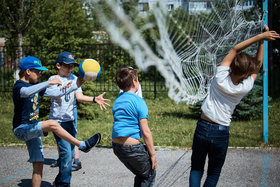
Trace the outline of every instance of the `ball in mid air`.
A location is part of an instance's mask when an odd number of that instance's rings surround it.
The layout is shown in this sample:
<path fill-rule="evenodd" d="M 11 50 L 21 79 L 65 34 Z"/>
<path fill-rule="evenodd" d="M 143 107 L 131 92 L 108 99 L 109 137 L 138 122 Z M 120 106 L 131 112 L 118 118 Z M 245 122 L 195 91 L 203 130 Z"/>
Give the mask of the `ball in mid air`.
<path fill-rule="evenodd" d="M 83 80 L 88 81 L 94 81 L 100 76 L 101 72 L 101 67 L 99 63 L 96 60 L 92 59 L 85 59 L 84 62 L 83 60 L 79 66 L 79 74 Z"/>

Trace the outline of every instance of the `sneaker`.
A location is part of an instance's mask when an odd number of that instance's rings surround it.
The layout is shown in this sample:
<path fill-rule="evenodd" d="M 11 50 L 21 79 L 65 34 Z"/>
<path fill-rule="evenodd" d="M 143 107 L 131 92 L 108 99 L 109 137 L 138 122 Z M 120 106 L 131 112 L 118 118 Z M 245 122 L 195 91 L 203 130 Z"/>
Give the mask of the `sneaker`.
<path fill-rule="evenodd" d="M 96 134 L 92 136 L 92 137 L 85 141 L 86 147 L 87 148 L 81 149 L 80 150 L 86 153 L 90 151 L 92 147 L 96 146 L 98 143 L 99 145 L 99 143 L 101 139 L 101 135 L 100 133 L 96 133 Z"/>
<path fill-rule="evenodd" d="M 72 171 L 77 171 L 81 169 L 82 167 L 81 162 L 73 162 L 72 167 Z"/>
<path fill-rule="evenodd" d="M 51 167 L 58 167 L 59 165 L 59 158 L 53 162 L 50 166 Z"/>

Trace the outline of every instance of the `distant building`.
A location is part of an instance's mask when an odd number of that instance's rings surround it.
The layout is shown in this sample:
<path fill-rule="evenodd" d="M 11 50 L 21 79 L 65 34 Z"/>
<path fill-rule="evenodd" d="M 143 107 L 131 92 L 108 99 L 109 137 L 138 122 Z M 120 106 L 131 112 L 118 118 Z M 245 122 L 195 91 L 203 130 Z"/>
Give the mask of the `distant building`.
<path fill-rule="evenodd" d="M 180 7 L 187 11 L 191 14 L 196 14 L 202 12 L 207 13 L 211 12 L 211 3 L 215 0 L 139 0 L 138 5 L 138 11 L 143 13 L 149 10 L 152 10 L 156 5 L 160 1 L 165 4 L 165 5 L 169 11 L 176 9 Z M 256 0 L 243 0 L 243 5 L 241 6 L 239 5 L 235 8 L 246 10 L 251 8 L 255 6 L 256 2 Z M 123 0 L 118 0 L 121 5 Z"/>
<path fill-rule="evenodd" d="M 243 5 L 242 6 L 238 5 L 236 8 L 236 9 L 241 10 L 241 9 L 246 10 L 247 10 L 255 6 L 256 2 L 256 0 L 243 0 Z"/>
<path fill-rule="evenodd" d="M 149 4 L 149 0 L 139 0 L 138 5 L 138 11 L 141 13 L 148 11 L 150 9 L 149 6 L 150 8 Z"/>
<path fill-rule="evenodd" d="M 161 0 L 162 3 L 166 6 L 169 11 L 176 9 L 180 7 L 185 7 L 184 4 L 188 1 L 184 0 Z M 153 9 L 154 5 L 155 7 L 156 5 L 159 1 L 160 0 L 148 0 L 150 9 Z"/>

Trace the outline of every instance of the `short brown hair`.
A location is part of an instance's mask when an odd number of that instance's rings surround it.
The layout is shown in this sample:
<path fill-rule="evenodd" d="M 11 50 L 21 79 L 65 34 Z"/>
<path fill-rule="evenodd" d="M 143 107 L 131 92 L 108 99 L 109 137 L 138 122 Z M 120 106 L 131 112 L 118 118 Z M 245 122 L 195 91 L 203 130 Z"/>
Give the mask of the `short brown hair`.
<path fill-rule="evenodd" d="M 257 68 L 256 64 L 256 59 L 254 58 L 250 55 L 246 53 L 242 52 L 238 54 L 237 54 L 230 66 L 231 70 L 231 71 L 233 74 L 241 76 L 248 75 L 248 76 L 252 74 L 256 69 Z"/>
<path fill-rule="evenodd" d="M 136 81 L 138 78 L 138 70 L 131 67 L 122 67 L 118 69 L 116 75 L 116 82 L 119 88 L 123 90 L 124 91 L 126 91 L 130 89 L 133 81 L 134 80 Z"/>
<path fill-rule="evenodd" d="M 26 70 L 20 70 L 19 75 L 20 79 L 21 78 L 25 75 Z"/>

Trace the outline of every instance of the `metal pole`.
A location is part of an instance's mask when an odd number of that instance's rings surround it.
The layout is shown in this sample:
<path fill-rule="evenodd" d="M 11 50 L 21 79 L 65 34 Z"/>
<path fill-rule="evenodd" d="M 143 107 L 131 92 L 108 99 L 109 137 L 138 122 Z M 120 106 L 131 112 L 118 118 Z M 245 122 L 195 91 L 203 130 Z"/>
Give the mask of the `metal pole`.
<path fill-rule="evenodd" d="M 157 78 L 156 73 L 157 73 L 156 71 L 156 67 L 154 67 L 154 99 L 156 99 L 157 95 L 157 84 L 156 86 L 157 82 Z"/>
<path fill-rule="evenodd" d="M 266 41 L 264 41 L 263 54 L 263 139 L 265 144 L 269 143 L 268 142 L 268 42 Z M 263 0 L 263 8 L 264 16 L 263 23 L 264 25 L 268 25 L 268 13 L 267 15 L 268 9 L 268 0 Z"/>

